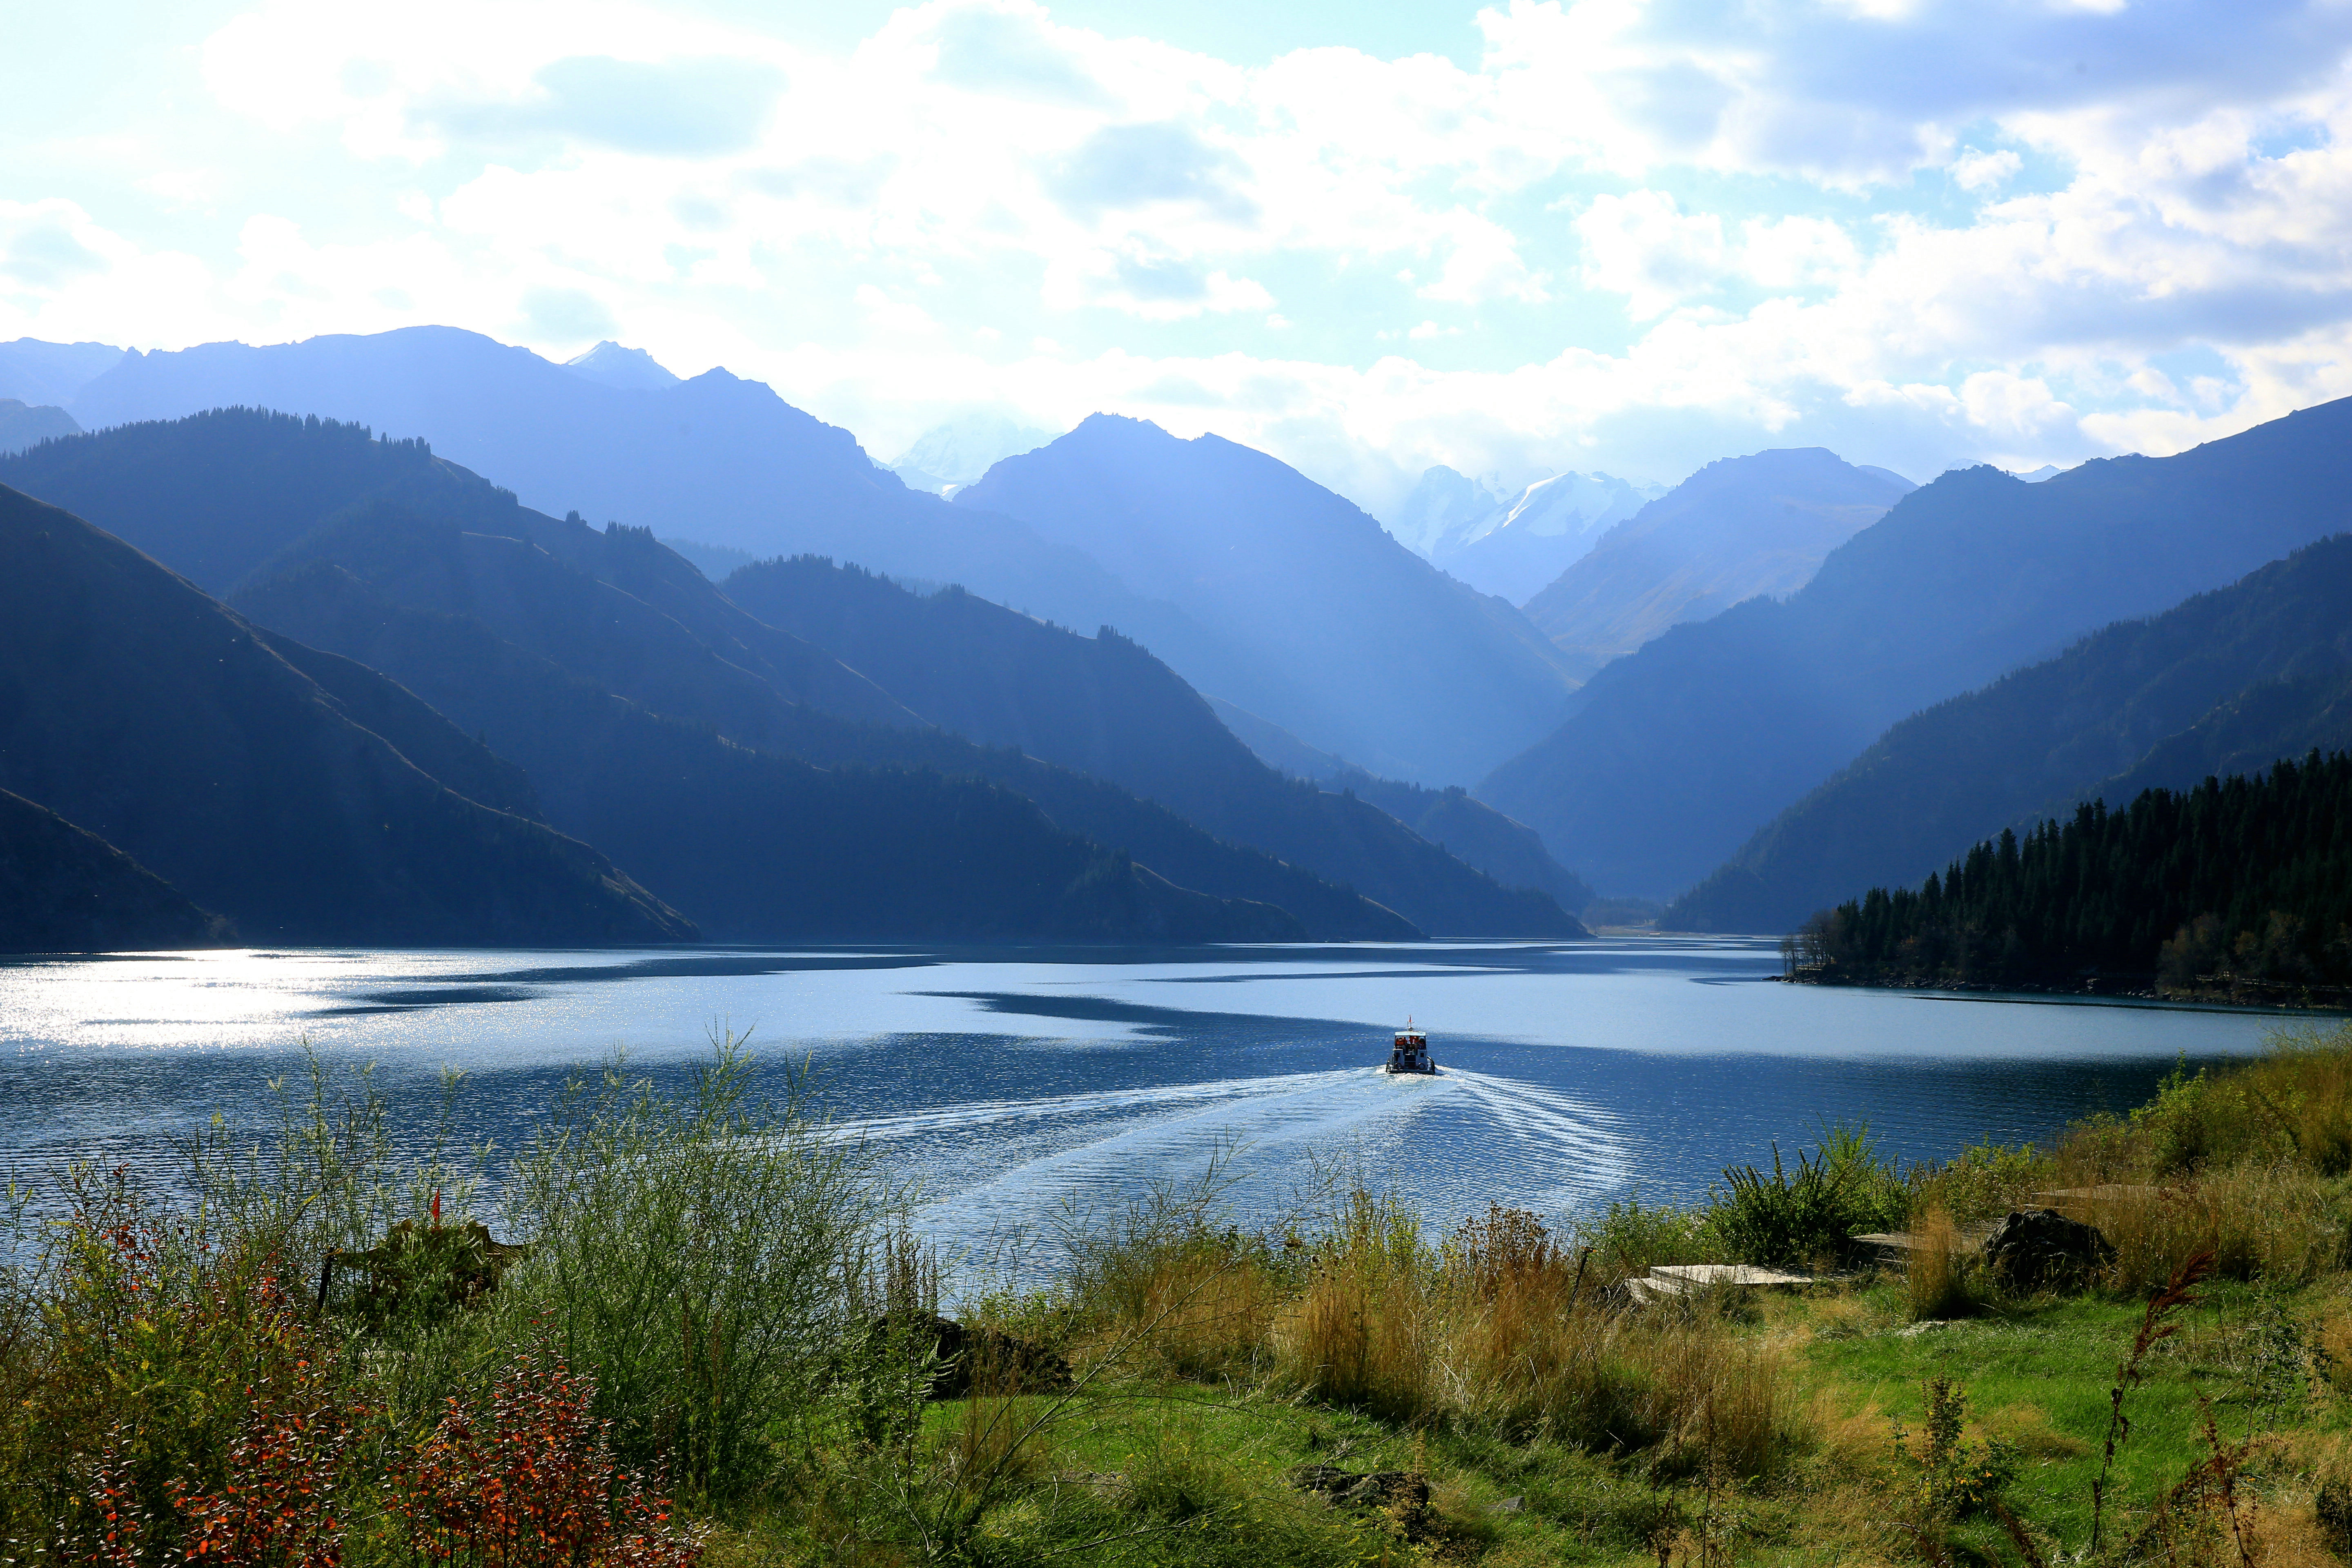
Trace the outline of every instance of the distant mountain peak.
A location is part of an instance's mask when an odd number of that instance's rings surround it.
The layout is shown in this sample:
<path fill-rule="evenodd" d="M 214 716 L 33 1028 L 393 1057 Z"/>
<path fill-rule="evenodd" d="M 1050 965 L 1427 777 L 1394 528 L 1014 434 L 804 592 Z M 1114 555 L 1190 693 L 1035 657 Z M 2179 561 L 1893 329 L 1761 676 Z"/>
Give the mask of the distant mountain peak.
<path fill-rule="evenodd" d="M 969 414 L 928 429 L 888 468 L 912 487 L 944 494 L 980 479 L 996 462 L 1043 447 L 1056 438 L 1053 431 L 1026 425 L 1002 410 Z"/>
<path fill-rule="evenodd" d="M 564 368 L 593 382 L 625 390 L 662 390 L 679 384 L 680 378 L 653 359 L 646 350 L 626 347 L 608 339 L 564 363 Z"/>
<path fill-rule="evenodd" d="M 1604 473 L 1549 473 L 1516 490 L 1498 491 L 1446 466 L 1429 468 L 1387 525 L 1398 540 L 1447 573 L 1480 590 L 1521 604 L 1582 556 L 1609 528 L 1634 514 L 1643 504 L 1665 493 L 1664 487 L 1637 485 Z"/>

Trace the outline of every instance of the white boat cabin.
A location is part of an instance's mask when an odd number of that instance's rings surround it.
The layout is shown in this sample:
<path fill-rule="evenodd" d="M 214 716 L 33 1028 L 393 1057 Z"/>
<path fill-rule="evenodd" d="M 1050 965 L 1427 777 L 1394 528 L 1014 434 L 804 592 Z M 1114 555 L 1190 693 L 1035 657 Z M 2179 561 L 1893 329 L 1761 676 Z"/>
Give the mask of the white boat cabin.
<path fill-rule="evenodd" d="M 1414 1074 L 1433 1075 L 1437 1069 L 1430 1057 L 1425 1034 L 1409 1025 L 1396 1033 L 1391 1056 L 1382 1070 L 1391 1074 Z"/>

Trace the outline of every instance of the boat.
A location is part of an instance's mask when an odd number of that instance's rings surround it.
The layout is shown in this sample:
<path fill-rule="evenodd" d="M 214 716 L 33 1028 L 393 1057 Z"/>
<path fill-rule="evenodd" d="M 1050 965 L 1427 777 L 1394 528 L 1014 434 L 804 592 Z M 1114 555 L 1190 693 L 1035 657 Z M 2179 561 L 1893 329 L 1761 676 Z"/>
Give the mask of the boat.
<path fill-rule="evenodd" d="M 1395 1034 L 1391 1056 L 1381 1070 L 1390 1075 L 1436 1075 L 1437 1069 L 1430 1056 L 1425 1034 L 1413 1026 L 1409 1019 L 1407 1026 Z"/>

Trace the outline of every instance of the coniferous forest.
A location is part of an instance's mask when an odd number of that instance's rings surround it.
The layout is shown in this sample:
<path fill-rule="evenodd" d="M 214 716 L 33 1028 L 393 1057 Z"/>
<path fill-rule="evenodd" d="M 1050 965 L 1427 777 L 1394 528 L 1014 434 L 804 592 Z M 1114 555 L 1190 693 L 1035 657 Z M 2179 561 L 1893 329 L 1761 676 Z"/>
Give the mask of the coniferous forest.
<path fill-rule="evenodd" d="M 2190 792 L 2147 789 L 2119 811 L 2086 802 L 2068 822 L 2045 821 L 2020 838 L 2011 829 L 1979 844 L 1916 889 L 1876 889 L 1814 917 L 1782 943 L 1792 978 L 1839 984 L 2084 990 L 2142 990 L 2222 998 L 2327 1001 L 2352 989 L 2352 754 L 2314 752 L 2250 777 L 2210 778 Z"/>

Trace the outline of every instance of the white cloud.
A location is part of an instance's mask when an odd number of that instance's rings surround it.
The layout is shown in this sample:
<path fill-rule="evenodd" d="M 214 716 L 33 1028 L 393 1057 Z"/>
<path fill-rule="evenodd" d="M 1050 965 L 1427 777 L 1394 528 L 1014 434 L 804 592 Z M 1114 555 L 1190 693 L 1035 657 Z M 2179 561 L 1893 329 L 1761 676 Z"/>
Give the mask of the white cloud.
<path fill-rule="evenodd" d="M 1990 191 L 2006 183 L 2021 171 L 2023 161 L 2014 151 L 2004 149 L 1988 153 L 1969 146 L 1949 165 L 1953 179 L 1962 189 L 1973 192 Z"/>
<path fill-rule="evenodd" d="M 1712 214 L 1684 214 L 1673 195 L 1643 189 L 1623 196 L 1606 195 L 1597 197 L 1575 223 L 1584 251 L 1583 279 L 1590 286 L 1627 296 L 1628 311 L 1639 321 L 1655 318 L 1688 299 L 1713 291 L 1728 269 L 1731 258 L 1719 216 Z"/>
<path fill-rule="evenodd" d="M 1430 460 L 1474 472 L 1593 466 L 1668 479 L 1723 452 L 1798 438 L 1919 472 L 1956 457 L 2013 455 L 2019 466 L 2196 440 L 2352 387 L 2352 12 L 2314 0 L 2263 0 L 2216 29 L 2170 9 L 2005 0 L 1769 0 L 1728 9 L 1613 0 L 1508 0 L 1482 12 L 1475 63 L 1314 47 L 1249 67 L 1060 20 L 1029 0 L 931 0 L 896 11 L 854 47 L 816 47 L 782 19 L 754 26 L 639 0 L 421 0 L 401 11 L 265 0 L 198 52 L 210 136 L 261 138 L 270 155 L 244 170 L 152 128 L 95 121 L 72 144 L 81 167 L 115 166 L 126 195 L 103 205 L 28 149 L 0 218 L 0 331 L 163 345 L 231 334 L 263 340 L 446 320 L 567 353 L 611 328 L 684 371 L 725 362 L 888 448 L 940 387 L 1066 420 L 1113 404 L 1258 441 L 1370 499 Z M 1443 340 L 1444 372 L 1408 357 Z"/>

